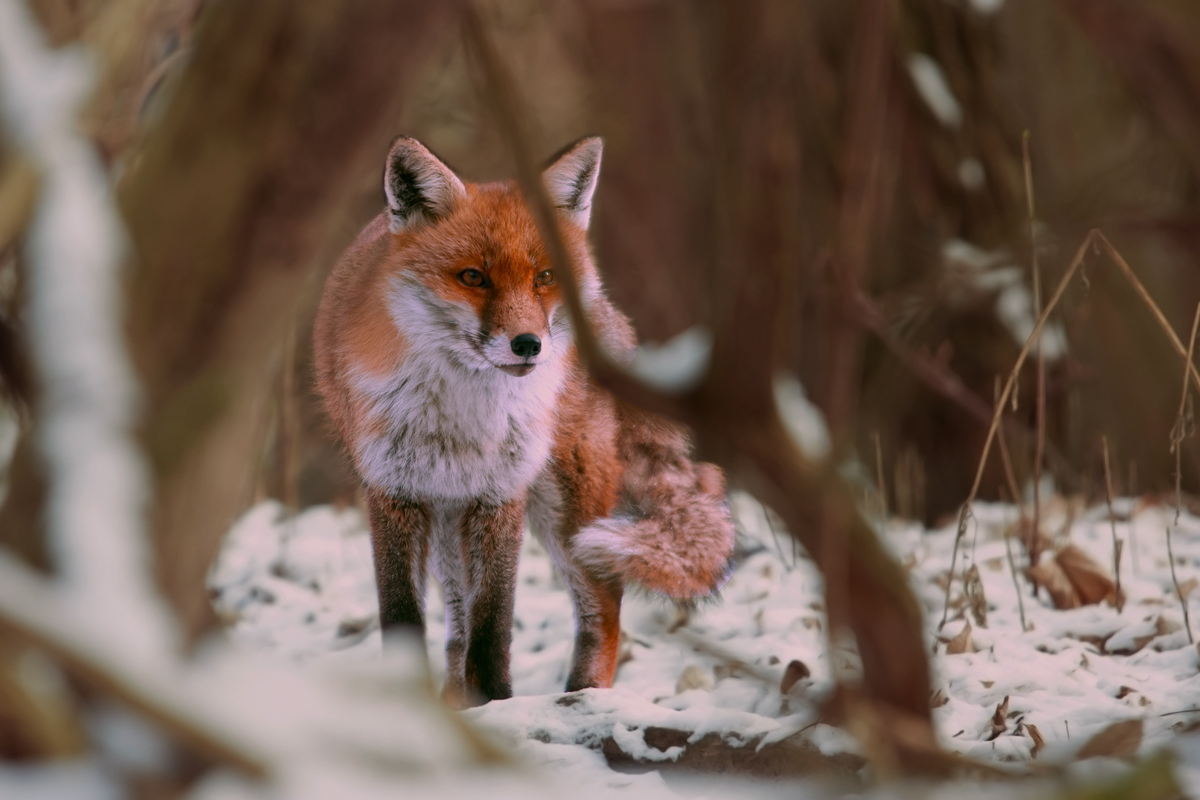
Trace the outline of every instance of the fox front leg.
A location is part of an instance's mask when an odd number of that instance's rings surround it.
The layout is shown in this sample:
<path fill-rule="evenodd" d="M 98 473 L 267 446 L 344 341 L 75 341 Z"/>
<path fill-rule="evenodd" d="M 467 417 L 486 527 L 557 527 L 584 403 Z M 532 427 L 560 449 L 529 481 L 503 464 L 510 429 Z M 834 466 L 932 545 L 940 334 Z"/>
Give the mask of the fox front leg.
<path fill-rule="evenodd" d="M 577 632 L 572 666 L 565 689 L 569 692 L 587 688 L 607 688 L 611 686 L 616 672 L 620 639 L 620 610 L 624 584 L 618 579 L 605 579 L 589 574 L 584 568 L 563 572 L 576 608 Z"/>
<path fill-rule="evenodd" d="M 467 587 L 466 628 L 466 649 L 464 661 L 464 696 L 461 704 L 472 704 L 511 697 L 512 693 L 509 664 L 517 565 L 525 513 L 524 497 L 500 505 L 478 504 L 465 510 L 460 529 Z"/>
<path fill-rule="evenodd" d="M 426 564 L 429 546 L 430 513 L 420 504 L 391 497 L 380 491 L 372 489 L 366 494 L 379 602 L 380 625 L 385 637 L 406 629 L 416 634 L 423 644 L 425 631 L 424 616 L 426 585 Z"/>

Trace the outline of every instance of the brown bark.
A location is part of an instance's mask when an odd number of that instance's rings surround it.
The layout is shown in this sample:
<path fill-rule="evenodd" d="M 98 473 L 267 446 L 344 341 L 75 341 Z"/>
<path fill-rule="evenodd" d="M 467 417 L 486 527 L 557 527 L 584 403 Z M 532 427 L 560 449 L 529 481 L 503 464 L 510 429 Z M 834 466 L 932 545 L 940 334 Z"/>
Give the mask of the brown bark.
<path fill-rule="evenodd" d="M 193 637 L 212 620 L 203 582 L 222 535 L 251 494 L 262 420 L 276 372 L 270 368 L 301 305 L 315 296 L 315 265 L 341 248 L 337 212 L 351 189 L 378 162 L 411 79 L 459 3 L 381 2 L 363 0 L 310 4 L 265 0 L 212 5 L 197 29 L 195 51 L 177 89 L 122 186 L 120 198 L 136 249 L 137 263 L 130 280 L 129 328 L 133 355 L 144 382 L 148 412 L 145 437 L 154 470 L 156 494 L 152 520 L 161 586 Z"/>

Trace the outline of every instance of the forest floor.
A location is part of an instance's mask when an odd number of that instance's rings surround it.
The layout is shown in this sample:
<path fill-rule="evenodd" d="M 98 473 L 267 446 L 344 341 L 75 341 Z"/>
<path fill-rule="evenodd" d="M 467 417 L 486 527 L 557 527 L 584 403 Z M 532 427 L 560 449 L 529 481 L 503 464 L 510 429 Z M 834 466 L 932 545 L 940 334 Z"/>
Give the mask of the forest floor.
<path fill-rule="evenodd" d="M 835 674 L 851 682 L 860 668 L 851 647 L 827 645 L 821 579 L 813 564 L 773 527 L 759 504 L 744 494 L 731 500 L 739 530 L 739 565 L 718 599 L 686 614 L 656 597 L 631 593 L 622 610 L 623 644 L 614 689 L 563 695 L 574 631 L 572 604 L 538 541 L 526 536 L 518 580 L 512 652 L 513 698 L 466 712 L 467 718 L 513 744 L 520 755 L 572 785 L 624 789 L 640 796 L 705 792 L 685 777 L 680 765 L 777 778 L 812 768 L 852 789 L 862 763 L 852 737 L 822 721 L 822 704 L 832 693 Z M 1121 499 L 1115 503 L 1116 536 L 1124 541 L 1121 565 L 1122 611 L 1106 600 L 1065 610 L 1055 609 L 1045 588 L 1037 597 L 1021 576 L 1024 628 L 1004 536 L 1018 521 L 1014 506 L 978 503 L 958 552 L 947 623 L 940 629 L 956 525 L 932 529 L 894 521 L 882 526 L 888 546 L 907 570 L 925 611 L 929 640 L 938 642 L 933 662 L 933 715 L 945 748 L 1016 773 L 1061 764 L 1060 775 L 1090 778 L 1123 772 L 1123 756 L 1146 755 L 1168 746 L 1176 755 L 1176 774 L 1190 793 L 1200 797 L 1200 738 L 1185 734 L 1200 725 L 1200 655 L 1185 626 L 1167 555 L 1166 531 L 1175 512 L 1156 502 Z M 298 662 L 377 660 L 380 649 L 369 538 L 359 512 L 318 507 L 288 519 L 278 503 L 256 505 L 232 530 L 209 582 L 237 647 Z M 1046 580 L 1087 599 L 1112 571 L 1113 535 L 1107 510 L 1055 498 L 1045 504 L 1041 526 L 1047 531 Z M 1185 597 L 1200 577 L 1200 519 L 1184 512 L 1173 535 L 1176 576 Z M 430 580 L 427 645 L 436 682 L 444 669 L 445 632 L 440 587 Z M 974 564 L 987 625 L 972 621 L 961 577 Z M 1009 539 L 1018 565 L 1026 558 L 1019 542 Z"/>

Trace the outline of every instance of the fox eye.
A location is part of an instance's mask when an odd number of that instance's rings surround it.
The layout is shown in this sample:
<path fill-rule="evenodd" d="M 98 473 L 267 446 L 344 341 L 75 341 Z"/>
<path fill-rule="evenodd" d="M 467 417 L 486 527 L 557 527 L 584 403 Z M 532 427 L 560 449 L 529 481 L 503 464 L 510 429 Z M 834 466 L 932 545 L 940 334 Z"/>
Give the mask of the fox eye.
<path fill-rule="evenodd" d="M 538 286 L 550 286 L 554 284 L 554 275 L 552 270 L 545 270 L 537 275 L 535 283 Z"/>
<path fill-rule="evenodd" d="M 481 287 L 484 283 L 484 276 L 482 272 L 476 269 L 466 269 L 458 274 L 458 279 L 465 285 L 471 287 Z"/>

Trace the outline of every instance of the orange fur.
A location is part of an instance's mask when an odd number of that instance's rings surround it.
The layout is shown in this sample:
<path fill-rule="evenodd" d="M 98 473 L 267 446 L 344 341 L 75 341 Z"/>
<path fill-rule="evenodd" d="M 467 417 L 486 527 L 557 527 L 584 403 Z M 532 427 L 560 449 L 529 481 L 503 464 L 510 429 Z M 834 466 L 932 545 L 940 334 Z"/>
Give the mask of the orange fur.
<path fill-rule="evenodd" d="M 675 599 L 714 592 L 726 576 L 734 539 L 719 469 L 689 461 L 687 438 L 677 426 L 617 402 L 593 382 L 578 361 L 559 291 L 535 225 L 513 183 L 466 184 L 414 140 L 397 140 L 384 175 L 389 209 L 369 224 L 339 260 L 326 286 L 314 332 L 318 380 L 326 405 L 368 489 L 383 627 L 421 626 L 426 562 L 437 572 L 447 592 L 448 656 L 447 697 L 460 704 L 509 694 L 507 656 L 516 552 L 526 509 L 572 593 L 578 624 L 575 657 L 567 688 L 610 685 L 616 669 L 621 596 L 628 579 Z M 628 355 L 635 345 L 631 326 L 603 295 L 587 249 L 585 230 L 599 162 L 599 140 L 584 140 L 547 170 L 546 181 L 562 212 L 561 226 L 593 324 L 609 351 Z"/>

